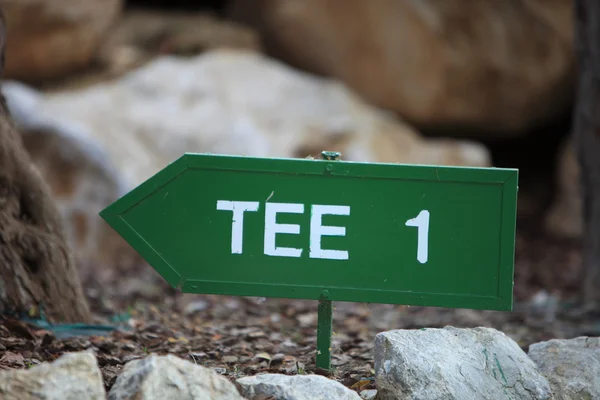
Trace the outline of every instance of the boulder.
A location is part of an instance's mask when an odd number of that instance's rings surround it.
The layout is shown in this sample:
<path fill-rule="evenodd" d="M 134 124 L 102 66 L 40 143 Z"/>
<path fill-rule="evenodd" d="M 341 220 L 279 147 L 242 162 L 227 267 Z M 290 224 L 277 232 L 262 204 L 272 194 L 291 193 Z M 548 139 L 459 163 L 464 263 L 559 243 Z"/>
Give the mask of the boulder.
<path fill-rule="evenodd" d="M 242 394 L 250 399 L 256 396 L 276 400 L 360 400 L 361 398 L 357 393 L 338 382 L 320 375 L 296 375 L 268 374 L 262 374 L 258 375 L 245 377 L 236 380 L 241 387 Z"/>
<path fill-rule="evenodd" d="M 552 388 L 556 400 L 600 399 L 600 337 L 578 337 L 571 339 L 555 339 L 530 345 L 528 354 L 540 371 L 548 380 Z"/>
<path fill-rule="evenodd" d="M 94 400 L 106 400 L 106 395 L 101 372 L 99 368 L 94 354 L 90 352 L 79 352 L 77 353 L 66 353 L 51 363 L 43 363 L 26 370 L 0 370 L 0 397 L 4 400 L 79 400 L 83 399 Z"/>
<path fill-rule="evenodd" d="M 340 79 L 373 104 L 394 111 L 419 127 L 454 129 L 462 135 L 506 137 L 520 135 L 524 131 L 553 119 L 557 112 L 568 110 L 573 97 L 575 73 L 573 50 L 573 0 L 466 1 L 462 0 L 381 0 L 377 1 L 349 0 L 341 2 L 336 0 L 233 0 L 229 13 L 235 19 L 256 28 L 261 34 L 268 53 L 300 68 Z"/>
<path fill-rule="evenodd" d="M 104 41 L 106 36 L 120 16 L 124 0 L 28 0 L 26 1 L 3 1 L 2 5 L 7 25 L 7 45 L 5 78 L 32 82 L 40 82 L 46 79 L 60 78 L 70 73 L 90 65 Z"/>
<path fill-rule="evenodd" d="M 3 89 L 15 121 L 21 126 L 34 161 L 47 178 L 69 224 L 73 241 L 77 238 L 77 248 L 95 260 L 105 259 L 115 253 L 104 247 L 95 248 L 93 243 L 102 243 L 101 234 L 106 227 L 96 213 L 120 196 L 153 175 L 186 152 L 206 152 L 266 157 L 318 157 L 322 150 L 342 151 L 344 159 L 357 161 L 454 165 L 490 166 L 490 155 L 486 148 L 474 142 L 445 139 L 425 139 L 415 130 L 394 116 L 368 105 L 340 82 L 304 74 L 252 50 L 211 50 L 191 58 L 161 57 L 115 80 L 74 90 L 41 94 L 17 82 L 5 82 Z"/>
<path fill-rule="evenodd" d="M 117 378 L 108 395 L 108 400 L 123 400 L 127 399 L 148 400 L 187 399 L 234 400 L 244 400 L 233 383 L 210 369 L 184 360 L 173 355 L 159 356 L 151 355 L 143 359 L 134 360 L 127 363 L 121 373 Z"/>
<path fill-rule="evenodd" d="M 374 389 L 370 389 L 368 390 L 364 390 L 360 392 L 360 395 L 363 400 L 376 400 L 377 392 L 378 391 Z"/>
<path fill-rule="evenodd" d="M 329 148 L 341 151 L 347 160 L 482 166 L 491 164 L 488 149 L 473 142 L 449 140 L 425 140 L 412 128 L 398 119 L 367 104 L 339 82 L 314 77 L 295 70 L 255 52 L 219 49 L 207 52 L 193 58 L 161 57 L 118 80 L 68 92 L 48 94 L 37 111 L 46 116 L 58 116 L 82 127 L 110 154 L 119 171 L 131 185 L 139 184 L 185 152 L 207 152 L 269 157 L 305 157 Z"/>
<path fill-rule="evenodd" d="M 537 370 L 535 365 L 514 341 L 501 332 L 494 329 L 481 327 L 468 329 L 460 329 L 449 326 L 441 329 L 396 330 L 379 333 L 375 339 L 374 357 L 378 400 L 424 399 L 433 400 L 459 400 L 475 398 L 484 399 L 553 399 L 549 383 Z"/>

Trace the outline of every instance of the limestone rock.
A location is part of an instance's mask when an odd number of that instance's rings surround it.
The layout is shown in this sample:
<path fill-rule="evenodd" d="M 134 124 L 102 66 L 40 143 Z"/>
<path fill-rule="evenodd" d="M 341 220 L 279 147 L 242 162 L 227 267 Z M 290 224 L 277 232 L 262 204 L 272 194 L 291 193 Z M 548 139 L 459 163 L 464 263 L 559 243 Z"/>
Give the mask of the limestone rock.
<path fill-rule="evenodd" d="M 361 391 L 360 395 L 363 400 L 376 400 L 377 392 L 377 390 L 373 389 L 368 389 L 370 390 L 365 390 Z"/>
<path fill-rule="evenodd" d="M 451 0 L 381 0 L 375 1 L 353 0 L 262 0 L 258 1 L 234 0 L 230 13 L 236 19 L 247 23 L 261 32 L 267 51 L 299 68 L 339 78 L 375 105 L 395 111 L 418 126 L 442 128 L 452 127 L 474 135 L 516 135 L 522 130 L 551 119 L 558 111 L 567 110 L 572 99 L 575 73 L 573 53 L 573 31 L 572 0 L 531 0 L 509 1 Z"/>
<path fill-rule="evenodd" d="M 151 355 L 143 359 L 128 362 L 116 380 L 108 395 L 108 400 L 124 400 L 133 398 L 141 400 L 194 399 L 227 400 L 243 400 L 235 386 L 225 378 L 210 369 L 184 360 L 173 355 L 159 356 Z"/>
<path fill-rule="evenodd" d="M 83 238 L 78 248 L 97 260 L 115 253 L 101 246 L 95 250 L 93 243 L 100 243 L 102 230 L 108 229 L 96 214 L 119 196 L 153 175 L 186 152 L 205 152 L 270 157 L 295 157 L 318 156 L 322 150 L 341 150 L 344 159 L 356 161 L 485 166 L 490 165 L 490 155 L 486 148 L 477 143 L 446 139 L 426 140 L 416 131 L 396 117 L 370 106 L 339 82 L 315 77 L 302 73 L 253 51 L 221 50 L 208 51 L 192 58 L 161 57 L 118 79 L 78 89 L 41 95 L 15 82 L 5 82 L 3 90 L 15 119 L 22 127 L 34 160 L 46 176 L 70 224 L 71 238 Z M 87 211 L 80 208 L 82 204 L 89 204 Z"/>
<path fill-rule="evenodd" d="M 277 400 L 359 400 L 362 398 L 355 392 L 338 382 L 319 375 L 296 375 L 268 374 L 261 374 L 259 375 L 244 377 L 237 380 L 237 382 L 242 388 L 243 395 L 249 398 L 260 395 Z"/>
<path fill-rule="evenodd" d="M 51 363 L 43 363 L 26 370 L 0 370 L 0 397 L 4 400 L 80 400 L 84 399 L 95 400 L 106 400 L 106 395 L 101 373 L 94 354 L 89 352 L 81 352 L 77 353 L 67 353 Z"/>
<path fill-rule="evenodd" d="M 5 78 L 36 82 L 44 79 L 57 78 L 89 65 L 101 46 L 108 31 L 112 29 L 122 10 L 123 0 L 9 0 L 2 3 L 7 25 L 7 45 Z"/>
<path fill-rule="evenodd" d="M 396 118 L 368 105 L 340 83 L 304 74 L 254 52 L 223 50 L 213 50 L 192 58 L 162 57 L 115 81 L 73 91 L 48 94 L 35 109 L 41 119 L 59 118 L 86 129 L 88 135 L 106 150 L 129 185 L 139 184 L 185 152 L 208 152 L 257 156 L 296 157 L 317 156 L 324 148 L 342 151 L 344 160 L 486 166 L 490 164 L 489 152 L 482 146 L 472 142 L 449 140 L 425 140 L 413 129 Z"/>
<path fill-rule="evenodd" d="M 579 337 L 567 340 L 555 339 L 530 345 L 528 354 L 551 385 L 556 400 L 595 399 L 600 399 L 600 337 Z"/>
<path fill-rule="evenodd" d="M 548 231 L 555 235 L 568 238 L 577 238 L 581 236 L 583 228 L 582 207 L 582 198 L 580 188 L 579 164 L 573 146 L 572 137 L 568 137 L 564 142 L 559 152 L 557 176 L 557 186 L 556 197 L 547 214 L 545 224 Z"/>
<path fill-rule="evenodd" d="M 397 330 L 380 333 L 376 336 L 374 354 L 378 400 L 406 399 L 451 400 L 460 400 L 474 398 L 491 400 L 509 398 L 524 400 L 529 399 L 553 399 L 549 384 L 537 370 L 535 365 L 513 340 L 496 330 L 489 328 L 458 329 L 453 327 L 446 327 L 442 329 Z"/>

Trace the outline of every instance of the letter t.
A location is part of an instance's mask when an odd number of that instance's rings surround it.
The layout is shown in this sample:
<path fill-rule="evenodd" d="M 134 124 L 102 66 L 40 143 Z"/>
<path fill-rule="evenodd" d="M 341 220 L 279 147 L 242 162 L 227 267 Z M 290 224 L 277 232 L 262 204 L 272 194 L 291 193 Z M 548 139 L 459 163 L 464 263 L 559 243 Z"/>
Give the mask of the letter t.
<path fill-rule="evenodd" d="M 259 202 L 249 202 L 237 201 L 217 200 L 217 210 L 231 211 L 233 212 L 232 219 L 231 254 L 242 254 L 243 234 L 243 217 L 245 211 L 257 211 L 259 207 Z"/>

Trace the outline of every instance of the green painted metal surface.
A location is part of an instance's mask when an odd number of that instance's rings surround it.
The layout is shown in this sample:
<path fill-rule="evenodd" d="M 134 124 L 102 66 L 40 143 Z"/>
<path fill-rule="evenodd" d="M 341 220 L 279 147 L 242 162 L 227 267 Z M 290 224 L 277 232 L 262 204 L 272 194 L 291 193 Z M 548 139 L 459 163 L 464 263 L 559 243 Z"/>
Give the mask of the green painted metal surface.
<path fill-rule="evenodd" d="M 509 169 L 402 165 L 323 160 L 259 158 L 218 155 L 186 154 L 101 212 L 101 216 L 173 286 L 185 292 L 228 295 L 310 299 L 319 300 L 326 289 L 329 301 L 365 302 L 498 310 L 512 310 L 515 232 L 518 170 Z"/>

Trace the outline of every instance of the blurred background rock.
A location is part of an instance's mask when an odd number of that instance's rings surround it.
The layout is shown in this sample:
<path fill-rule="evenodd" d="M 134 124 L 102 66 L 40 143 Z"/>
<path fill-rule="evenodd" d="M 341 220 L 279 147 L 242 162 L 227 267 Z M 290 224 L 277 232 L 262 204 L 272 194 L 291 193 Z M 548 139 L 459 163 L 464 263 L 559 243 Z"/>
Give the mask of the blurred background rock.
<path fill-rule="evenodd" d="M 28 149 L 49 184 L 65 220 L 84 277 L 95 274 L 122 274 L 143 262 L 97 215 L 100 210 L 186 152 L 205 152 L 274 157 L 309 157 L 325 149 L 341 151 L 345 160 L 425 164 L 514 167 L 521 169 L 517 250 L 516 293 L 523 298 L 534 293 L 530 287 L 569 291 L 577 288 L 578 239 L 581 234 L 577 166 L 571 147 L 570 134 L 575 78 L 572 1 L 566 0 L 370 0 L 195 0 L 0 0 L 6 14 L 8 30 L 7 65 L 3 90 Z"/>

